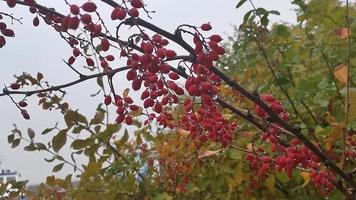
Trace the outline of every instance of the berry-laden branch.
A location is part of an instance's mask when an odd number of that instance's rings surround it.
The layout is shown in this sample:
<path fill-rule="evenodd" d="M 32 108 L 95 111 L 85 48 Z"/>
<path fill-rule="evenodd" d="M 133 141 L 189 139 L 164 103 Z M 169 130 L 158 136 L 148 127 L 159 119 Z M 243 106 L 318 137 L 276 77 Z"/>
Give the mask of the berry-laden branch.
<path fill-rule="evenodd" d="M 302 134 L 300 129 L 296 128 L 289 124 L 278 116 L 266 103 L 257 96 L 248 91 L 243 87 L 226 75 L 216 67 L 212 67 L 211 71 L 218 76 L 228 85 L 239 92 L 244 96 L 258 105 L 268 114 L 270 118 L 269 121 L 272 123 L 280 124 L 280 126 L 295 135 L 295 136 L 321 159 L 323 163 L 333 171 L 341 176 L 345 181 L 349 183 L 351 187 L 356 188 L 356 185 L 351 176 L 349 176 L 331 160 L 317 147 L 306 137 Z M 171 39 L 175 42 L 180 45 L 189 52 L 194 52 L 193 47 L 188 47 L 186 42 L 181 42 L 181 37 L 167 32 L 160 28 L 148 22 L 141 19 L 137 19 L 129 18 L 126 23 L 129 25 L 140 25 L 164 36 Z"/>
<path fill-rule="evenodd" d="M 57 91 L 61 89 L 69 87 L 88 80 L 91 79 L 106 76 L 112 76 L 119 72 L 124 71 L 130 69 L 130 67 L 127 66 L 123 67 L 117 68 L 109 71 L 98 73 L 90 75 L 84 75 L 80 77 L 80 78 L 76 80 L 65 84 L 54 86 L 48 88 L 36 90 L 22 91 L 10 90 L 6 87 L 4 88 L 2 93 L 0 93 L 0 97 L 2 96 L 16 94 L 22 94 L 28 96 L 39 93 L 53 91 Z"/>
<path fill-rule="evenodd" d="M 104 73 L 89 75 L 80 75 L 79 79 L 69 83 L 39 90 L 27 91 L 9 91 L 6 86 L 0 96 L 15 94 L 24 94 L 28 96 L 36 93 L 59 90 L 79 83 L 89 79 L 106 75 L 111 77 L 119 71 L 128 70 L 126 77 L 132 84 L 133 91 L 141 90 L 142 85 L 146 88 L 142 93 L 141 98 L 148 117 L 147 123 L 155 118 L 159 124 L 165 127 L 174 127 L 172 114 L 162 107 L 168 104 L 175 104 L 179 102 L 179 96 L 184 96 L 185 90 L 174 81 L 182 77 L 186 78 L 185 88 L 189 95 L 184 101 L 184 114 L 180 123 L 190 132 L 192 138 L 198 138 L 202 143 L 209 139 L 215 142 L 219 142 L 224 146 L 228 146 L 233 140 L 232 134 L 236 128 L 236 124 L 228 122 L 220 112 L 217 103 L 222 107 L 227 109 L 251 123 L 259 129 L 266 133 L 261 137 L 268 138 L 285 153 L 289 151 L 293 153 L 300 150 L 311 157 L 315 155 L 332 171 L 342 177 L 352 188 L 356 188 L 355 183 L 351 177 L 347 175 L 297 128 L 288 123 L 288 115 L 278 101 L 272 96 L 261 96 L 249 91 L 214 66 L 214 61 L 218 61 L 220 56 L 225 53 L 225 49 L 217 44 L 222 40 L 220 36 L 213 35 L 207 39 L 198 30 L 208 31 L 212 28 L 208 22 L 200 27 L 187 27 L 196 30 L 191 32 L 179 27 L 173 34 L 138 17 L 140 7 L 148 14 L 141 0 L 131 0 L 129 6 L 125 0 L 121 5 L 111 0 L 100 0 L 114 8 L 111 16 L 111 20 L 122 20 L 123 24 L 138 28 L 139 33 L 129 38 L 127 42 L 118 39 L 118 30 L 121 24 L 117 28 L 116 37 L 112 37 L 96 9 L 96 4 L 90 0 L 80 7 L 76 5 L 70 5 L 70 15 L 64 15 L 31 1 L 10 1 L 23 5 L 39 9 L 34 11 L 42 14 L 49 24 L 61 33 L 68 33 L 69 37 L 63 37 L 73 49 L 73 56 L 69 58 L 67 64 L 71 67 L 77 57 L 81 55 L 85 58 L 88 66 L 94 67 L 94 61 L 75 47 L 80 43 L 67 30 L 78 30 L 79 25 L 84 25 L 84 30 L 89 32 L 91 37 L 90 44 L 94 45 L 94 38 L 100 39 L 100 47 L 96 52 L 100 59 L 100 65 L 103 69 Z M 112 79 L 110 77 L 109 83 L 111 91 L 105 98 L 104 102 L 107 106 L 112 105 L 116 106 L 117 117 L 115 122 L 131 125 L 133 121 L 132 111 L 139 111 L 139 107 L 133 103 L 132 98 L 126 95 L 121 96 L 116 94 L 113 87 Z M 224 81 L 228 86 L 256 104 L 256 115 L 258 107 L 264 123 L 259 122 L 250 112 L 245 113 L 219 98 L 218 88 Z M 109 63 L 116 58 L 112 55 L 102 55 L 113 47 L 119 49 L 121 57 L 127 58 L 127 67 L 112 69 Z M 294 135 L 297 139 L 292 141 L 291 147 L 287 144 L 283 144 L 276 135 L 281 129 Z M 177 56 L 174 50 L 168 49 L 169 39 L 190 53 L 190 56 Z M 270 160 L 266 159 L 262 165 L 255 165 L 255 168 L 262 167 L 259 173 L 262 177 L 268 169 Z M 166 62 L 178 59 L 185 65 L 185 68 L 173 68 Z M 195 47 L 194 48 L 182 38 L 182 33 L 192 34 Z M 280 156 L 279 161 L 287 162 L 291 166 L 295 163 L 292 158 Z M 157 33 L 151 37 L 146 34 L 142 27 Z M 133 39 L 137 36 L 141 40 L 140 47 L 133 43 Z M 92 21 L 90 12 L 98 19 L 97 24 Z M 293 167 L 288 167 L 287 171 L 291 174 Z M 113 46 L 110 41 L 118 44 L 120 47 Z M 7 36 L 14 36 L 9 30 Z M 333 175 L 329 176 L 327 171 L 326 176 L 332 179 Z M 313 166 L 321 171 L 320 166 Z M 6 1 L 10 7 L 15 6 Z M 149 114 L 151 108 L 154 112 Z M 250 161 L 256 158 L 250 157 Z M 319 171 L 315 170 L 317 176 Z M 38 25 L 37 21 L 33 25 Z"/>

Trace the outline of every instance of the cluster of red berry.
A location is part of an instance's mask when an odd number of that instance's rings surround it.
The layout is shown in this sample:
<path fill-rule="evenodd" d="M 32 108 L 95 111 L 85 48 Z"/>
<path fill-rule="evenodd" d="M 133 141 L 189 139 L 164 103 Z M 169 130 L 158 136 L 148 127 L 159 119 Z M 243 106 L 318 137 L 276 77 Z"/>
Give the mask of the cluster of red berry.
<path fill-rule="evenodd" d="M 336 181 L 334 174 L 330 172 L 327 172 L 321 168 L 321 162 L 317 155 L 316 155 L 305 146 L 301 144 L 300 140 L 295 138 L 290 141 L 290 145 L 288 146 L 283 145 L 278 138 L 280 131 L 277 125 L 272 124 L 268 127 L 266 132 L 262 134 L 261 139 L 264 141 L 268 141 L 271 145 L 271 150 L 275 155 L 268 157 L 266 152 L 264 152 L 263 147 L 256 151 L 256 154 L 247 154 L 246 159 L 250 161 L 250 165 L 252 169 L 258 170 L 258 177 L 265 178 L 265 173 L 269 171 L 272 172 L 273 170 L 280 171 L 284 171 L 291 178 L 293 170 L 298 167 L 309 172 L 313 184 L 319 188 L 323 188 L 323 194 L 326 195 L 336 187 L 332 184 Z M 270 107 L 282 120 L 288 121 L 289 117 L 279 101 L 269 94 L 261 95 L 261 99 L 270 106 Z M 255 108 L 256 113 L 259 117 L 266 118 L 269 116 L 260 106 L 256 105 Z"/>

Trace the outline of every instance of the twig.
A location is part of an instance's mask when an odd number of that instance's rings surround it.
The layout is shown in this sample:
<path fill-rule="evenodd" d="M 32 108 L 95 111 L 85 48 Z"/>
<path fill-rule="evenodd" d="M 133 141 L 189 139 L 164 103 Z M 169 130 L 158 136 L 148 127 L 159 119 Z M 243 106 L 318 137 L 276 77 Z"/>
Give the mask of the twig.
<path fill-rule="evenodd" d="M 74 85 L 85 81 L 91 79 L 108 75 L 113 75 L 119 72 L 130 69 L 130 67 L 126 66 L 118 68 L 105 72 L 89 75 L 87 75 L 74 81 L 64 84 L 50 87 L 48 88 L 36 90 L 24 91 L 19 91 L 9 90 L 6 88 L 3 89 L 3 93 L 0 93 L 0 97 L 3 96 L 13 94 L 23 94 L 27 96 L 31 96 L 31 95 L 43 92 L 54 91 L 60 90 L 60 89 L 72 86 Z"/>

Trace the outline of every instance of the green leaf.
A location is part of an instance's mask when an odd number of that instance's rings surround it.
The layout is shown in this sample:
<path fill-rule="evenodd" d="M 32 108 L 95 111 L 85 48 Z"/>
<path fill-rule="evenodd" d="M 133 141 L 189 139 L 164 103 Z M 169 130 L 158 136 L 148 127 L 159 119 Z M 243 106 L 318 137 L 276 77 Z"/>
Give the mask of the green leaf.
<path fill-rule="evenodd" d="M 57 172 L 61 170 L 64 164 L 65 163 L 59 163 L 61 164 L 57 164 L 57 165 L 53 167 L 52 172 Z"/>
<path fill-rule="evenodd" d="M 78 139 L 73 141 L 71 145 L 72 148 L 76 150 L 78 150 L 86 147 L 91 145 L 95 142 L 94 139 L 89 138 L 84 140 Z"/>
<path fill-rule="evenodd" d="M 13 140 L 11 148 L 12 147 L 13 148 L 17 147 L 20 143 L 20 140 L 22 139 L 18 138 L 14 140 Z"/>
<path fill-rule="evenodd" d="M 32 130 L 34 129 L 28 128 L 27 132 L 30 139 L 32 140 L 35 136 L 35 132 Z"/>
<path fill-rule="evenodd" d="M 10 145 L 13 141 L 15 137 L 15 135 L 14 134 L 10 134 L 9 136 L 8 134 L 8 142 Z"/>
<path fill-rule="evenodd" d="M 53 137 L 52 142 L 52 147 L 55 152 L 57 152 L 63 147 L 66 142 L 67 138 L 67 133 L 68 129 L 63 129 L 62 131 L 61 129 L 57 135 Z"/>
<path fill-rule="evenodd" d="M 261 25 L 266 26 L 267 26 L 269 22 L 268 15 L 267 13 L 265 16 L 264 14 L 261 18 Z"/>
<path fill-rule="evenodd" d="M 275 173 L 276 178 L 281 182 L 283 183 L 287 183 L 289 181 L 289 177 L 287 176 L 285 172 L 279 172 Z"/>
<path fill-rule="evenodd" d="M 66 124 L 68 128 L 72 127 L 73 125 L 78 123 L 82 123 L 87 125 L 88 123 L 87 119 L 77 111 L 68 110 L 70 111 L 67 111 L 64 117 Z"/>
<path fill-rule="evenodd" d="M 53 162 L 55 159 L 55 157 L 54 157 L 50 159 L 45 158 L 43 159 L 47 162 Z"/>
<path fill-rule="evenodd" d="M 238 4 L 236 5 L 236 9 L 237 9 L 243 5 L 247 0 L 240 0 Z"/>
<path fill-rule="evenodd" d="M 106 129 L 102 132 L 101 132 L 96 136 L 99 138 L 103 140 L 105 140 L 109 139 L 112 135 L 120 130 L 121 126 L 120 124 L 109 124 Z"/>
<path fill-rule="evenodd" d="M 266 179 L 265 184 L 268 189 L 271 193 L 275 194 L 276 191 L 275 186 L 275 181 L 276 181 L 274 176 L 272 175 L 268 175 L 270 176 Z"/>
<path fill-rule="evenodd" d="M 44 135 L 52 131 L 54 128 L 46 128 L 46 129 L 42 131 L 41 135 Z"/>
<path fill-rule="evenodd" d="M 249 11 L 245 14 L 243 19 L 243 23 L 246 23 L 250 17 L 250 16 L 253 12 L 255 10 L 251 10 Z"/>
<path fill-rule="evenodd" d="M 105 111 L 97 111 L 94 117 L 91 121 L 90 124 L 93 125 L 99 124 L 102 123 L 103 119 L 104 121 L 105 115 Z"/>
<path fill-rule="evenodd" d="M 30 143 L 30 145 L 24 147 L 24 150 L 27 151 L 35 151 L 37 149 L 33 143 Z"/>
<path fill-rule="evenodd" d="M 127 130 L 126 128 L 123 136 L 119 141 L 117 144 L 119 147 L 123 146 L 128 140 L 129 139 L 129 135 Z"/>
<path fill-rule="evenodd" d="M 275 10 L 272 10 L 268 11 L 268 13 L 276 15 L 280 15 L 280 12 L 279 12 Z"/>
<path fill-rule="evenodd" d="M 158 193 L 157 195 L 157 193 L 153 196 L 153 200 L 170 200 L 174 199 L 167 193 L 165 192 L 163 193 Z"/>
<path fill-rule="evenodd" d="M 40 151 L 41 150 L 47 150 L 46 144 L 45 146 L 43 143 L 35 143 L 35 146 L 38 148 L 36 149 Z"/>
<path fill-rule="evenodd" d="M 97 83 L 102 89 L 103 87 L 103 80 L 102 76 L 101 76 L 97 78 Z"/>
<path fill-rule="evenodd" d="M 287 26 L 286 26 L 282 24 L 278 25 L 277 25 L 274 30 L 275 30 L 276 35 L 280 37 L 286 38 L 290 36 L 291 34 L 288 30 Z"/>

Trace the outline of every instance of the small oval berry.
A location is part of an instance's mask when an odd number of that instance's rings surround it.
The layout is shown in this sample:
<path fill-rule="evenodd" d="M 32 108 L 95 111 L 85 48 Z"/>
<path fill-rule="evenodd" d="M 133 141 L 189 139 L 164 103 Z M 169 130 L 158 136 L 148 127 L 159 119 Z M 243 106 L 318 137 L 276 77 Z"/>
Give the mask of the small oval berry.
<path fill-rule="evenodd" d="M 88 66 L 94 66 L 94 62 L 93 59 L 89 58 L 86 58 L 86 62 Z"/>
<path fill-rule="evenodd" d="M 142 8 L 143 6 L 143 2 L 140 0 L 131 0 L 131 6 L 135 8 Z"/>
<path fill-rule="evenodd" d="M 33 24 L 35 27 L 39 26 L 39 18 L 36 16 L 33 20 Z"/>
<path fill-rule="evenodd" d="M 96 4 L 92 2 L 87 2 L 83 4 L 81 8 L 85 11 L 88 12 L 94 12 L 97 8 Z"/>
<path fill-rule="evenodd" d="M 19 103 L 18 101 L 18 105 L 21 107 L 26 107 L 28 105 L 26 101 L 20 101 Z"/>
<path fill-rule="evenodd" d="M 106 96 L 105 95 L 104 101 L 105 105 L 110 105 L 112 101 L 112 99 L 110 95 Z"/>
<path fill-rule="evenodd" d="M 139 11 L 135 8 L 131 8 L 128 12 L 129 15 L 133 17 L 138 17 L 139 15 Z"/>
<path fill-rule="evenodd" d="M 1 31 L 2 34 L 7 37 L 14 37 L 15 35 L 13 30 L 9 29 L 5 29 Z"/>
<path fill-rule="evenodd" d="M 129 114 L 127 117 L 126 115 L 125 121 L 127 125 L 131 125 L 133 122 L 133 120 L 131 116 Z"/>
<path fill-rule="evenodd" d="M 17 2 L 16 0 L 8 0 L 6 1 L 8 6 L 11 8 L 15 7 L 15 6 Z"/>
<path fill-rule="evenodd" d="M 19 89 L 21 85 L 18 83 L 12 83 L 10 86 L 10 88 L 14 90 L 18 90 Z"/>
<path fill-rule="evenodd" d="M 104 51 L 108 51 L 110 47 L 110 44 L 107 38 L 103 38 L 101 41 L 101 49 Z"/>
<path fill-rule="evenodd" d="M 78 15 L 80 11 L 78 6 L 74 4 L 70 6 L 70 12 L 74 15 Z"/>
<path fill-rule="evenodd" d="M 202 24 L 200 28 L 204 31 L 208 31 L 212 29 L 211 25 L 209 24 L 211 23 L 205 23 L 203 24 Z"/>

